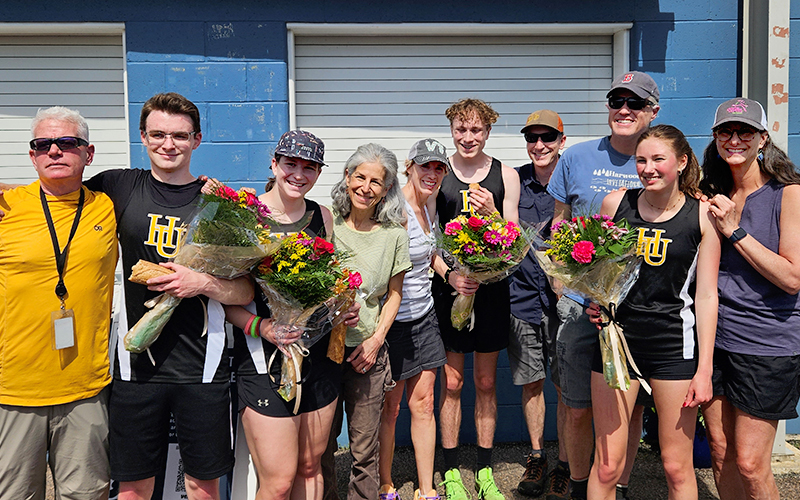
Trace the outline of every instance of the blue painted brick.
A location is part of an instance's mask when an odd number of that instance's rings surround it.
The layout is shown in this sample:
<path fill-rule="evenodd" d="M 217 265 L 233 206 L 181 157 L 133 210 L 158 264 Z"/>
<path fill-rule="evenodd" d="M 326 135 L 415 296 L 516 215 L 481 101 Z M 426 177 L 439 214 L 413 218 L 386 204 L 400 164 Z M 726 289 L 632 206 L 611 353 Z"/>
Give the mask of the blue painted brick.
<path fill-rule="evenodd" d="M 790 98 L 793 97 L 800 96 L 800 52 L 794 57 L 790 57 L 789 68 L 789 90 Z M 800 36 L 796 37 L 800 39 Z"/>
<path fill-rule="evenodd" d="M 129 126 L 129 139 L 132 144 L 141 144 L 139 125 L 140 115 L 144 102 L 132 102 L 128 104 Z M 208 141 L 208 132 L 209 126 L 207 118 L 208 110 L 208 106 L 204 103 L 200 102 L 196 102 L 200 116 L 200 121 L 201 131 L 203 135 L 203 141 Z"/>
<path fill-rule="evenodd" d="M 150 170 L 150 162 L 145 147 L 139 141 L 130 143 L 130 168 L 136 168 Z"/>
<path fill-rule="evenodd" d="M 738 23 L 734 21 L 700 21 L 696 22 L 681 22 L 675 23 L 647 22 L 635 23 L 631 31 L 632 44 L 635 45 L 637 40 L 641 40 L 641 51 L 639 55 L 639 61 L 652 61 L 661 62 L 677 58 L 701 60 L 710 59 L 736 59 L 738 43 Z M 666 34 L 666 39 L 661 35 Z M 702 39 L 702 43 L 697 42 Z"/>
<path fill-rule="evenodd" d="M 524 422 L 521 405 L 511 406 L 498 407 L 497 416 L 497 424 L 495 434 L 495 443 L 506 442 L 517 442 L 521 440 L 522 429 L 519 425 Z"/>
<path fill-rule="evenodd" d="M 243 101 L 247 94 L 246 69 L 244 63 L 231 63 L 208 62 L 200 64 L 168 64 L 165 71 L 166 79 L 166 87 L 171 91 L 177 92 L 194 101 L 217 102 L 236 102 Z"/>
<path fill-rule="evenodd" d="M 129 102 L 144 102 L 156 93 L 163 92 L 166 87 L 165 72 L 165 65 L 162 63 L 152 63 L 128 62 L 127 67 L 127 73 L 128 95 Z"/>
<path fill-rule="evenodd" d="M 197 175 L 203 174 L 226 183 L 230 182 L 247 180 L 248 168 L 248 146 L 244 144 L 221 144 L 207 143 L 202 145 L 194 153 L 192 157 L 192 174 Z"/>
<path fill-rule="evenodd" d="M 288 101 L 288 75 L 286 63 L 282 62 L 256 62 L 258 63 L 247 63 L 247 101 Z"/>
<path fill-rule="evenodd" d="M 252 181 L 257 181 L 262 182 L 261 190 L 263 187 L 263 182 L 272 177 L 271 162 L 277 142 L 249 144 L 249 173 L 248 178 Z"/>
<path fill-rule="evenodd" d="M 126 22 L 126 44 L 129 61 L 203 61 L 205 56 L 204 22 L 153 21 L 149 20 L 145 22 Z"/>
<path fill-rule="evenodd" d="M 276 142 L 285 130 L 288 119 L 288 103 L 249 103 L 245 104 L 209 104 L 209 124 L 212 140 L 234 142 L 240 141 L 253 142 Z"/>
<path fill-rule="evenodd" d="M 737 92 L 737 64 L 735 60 L 719 60 L 691 61 L 684 60 L 666 62 L 664 72 L 658 73 L 653 72 L 649 73 L 658 85 L 662 100 L 678 97 L 683 98 L 694 98 L 735 96 Z M 709 82 L 714 82 L 713 86 L 709 86 Z"/>
<path fill-rule="evenodd" d="M 636 20 L 659 20 L 672 15 L 675 21 L 698 20 L 736 20 L 738 16 L 738 0 L 661 0 L 657 2 L 636 2 L 635 16 Z"/>
<path fill-rule="evenodd" d="M 789 113 L 788 134 L 800 134 L 800 109 L 800 97 L 790 95 L 789 100 Z M 800 79 L 796 80 L 790 82 L 790 89 L 792 84 L 800 86 Z M 794 157 L 796 161 L 800 160 L 800 157 Z M 797 62 L 800 66 L 800 61 Z"/>
<path fill-rule="evenodd" d="M 800 57 L 800 36 L 796 36 L 800 29 L 800 18 L 793 16 L 790 20 L 790 33 L 795 36 L 790 36 L 790 57 Z"/>
<path fill-rule="evenodd" d="M 788 138 L 788 153 L 791 158 L 800 158 L 800 135 L 790 135 Z"/>
<path fill-rule="evenodd" d="M 717 106 L 729 97 L 721 98 L 717 97 L 712 99 L 685 99 L 681 98 L 661 100 L 661 108 L 658 114 L 657 123 L 671 124 L 682 130 L 684 134 L 691 136 L 702 136 L 708 133 L 712 125 Z"/>
<path fill-rule="evenodd" d="M 796 418 L 794 419 L 786 421 L 786 434 L 800 434 L 800 418 Z M 800 414 L 800 403 L 797 408 L 797 410 Z"/>
<path fill-rule="evenodd" d="M 263 60 L 284 61 L 287 56 L 287 40 L 285 24 L 281 22 L 244 22 L 240 21 L 228 22 L 218 22 L 212 21 L 205 24 L 205 44 L 206 54 L 209 60 L 229 60 L 233 59 L 248 60 Z"/>

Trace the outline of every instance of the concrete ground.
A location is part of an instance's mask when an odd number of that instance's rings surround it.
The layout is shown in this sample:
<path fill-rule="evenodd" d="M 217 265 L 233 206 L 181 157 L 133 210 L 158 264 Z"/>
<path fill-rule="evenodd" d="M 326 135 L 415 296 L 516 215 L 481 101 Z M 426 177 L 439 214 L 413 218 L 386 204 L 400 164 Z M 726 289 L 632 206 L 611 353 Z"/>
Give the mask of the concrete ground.
<path fill-rule="evenodd" d="M 629 492 L 630 500 L 667 500 L 667 486 L 659 454 L 642 443 L 632 474 Z M 524 470 L 525 455 L 530 447 L 522 443 L 497 444 L 494 453 L 494 475 L 496 484 L 507 500 L 521 500 L 528 499 L 515 491 Z M 411 447 L 400 447 L 396 450 L 392 477 L 402 500 L 412 500 L 417 481 L 413 453 Z M 773 463 L 773 469 L 781 498 L 787 500 L 800 499 L 800 453 L 794 448 L 795 454 L 793 458 Z M 472 496 L 473 500 L 478 500 L 474 485 L 474 473 L 472 469 L 476 458 L 476 447 L 472 445 L 464 445 L 461 454 L 461 475 L 465 485 Z M 711 469 L 696 469 L 699 499 L 719 499 Z M 346 492 L 350 461 L 349 453 L 345 450 L 340 450 L 336 456 L 340 496 L 342 500 L 346 499 Z M 547 442 L 546 449 L 551 469 L 557 461 L 557 447 L 555 442 Z M 443 466 L 441 453 L 437 451 L 434 480 L 437 484 L 442 481 L 441 470 Z M 444 495 L 443 488 L 438 487 L 439 494 Z"/>

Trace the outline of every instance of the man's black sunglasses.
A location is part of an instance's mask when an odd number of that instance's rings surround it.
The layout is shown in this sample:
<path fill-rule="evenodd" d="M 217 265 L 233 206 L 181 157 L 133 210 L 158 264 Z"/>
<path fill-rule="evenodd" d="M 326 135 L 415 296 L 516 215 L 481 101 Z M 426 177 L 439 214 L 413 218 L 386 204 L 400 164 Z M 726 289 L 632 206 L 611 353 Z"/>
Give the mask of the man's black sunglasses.
<path fill-rule="evenodd" d="M 527 143 L 536 143 L 540 138 L 543 143 L 551 143 L 557 140 L 560 134 L 558 131 L 553 130 L 540 134 L 529 132 L 524 133 L 524 137 Z"/>
<path fill-rule="evenodd" d="M 30 141 L 30 147 L 32 150 L 41 152 L 45 151 L 49 151 L 52 145 L 56 144 L 59 149 L 63 151 L 74 149 L 80 146 L 88 146 L 90 142 L 78 137 L 73 137 L 65 136 L 67 137 L 51 138 L 37 138 Z"/>
<path fill-rule="evenodd" d="M 610 108 L 615 109 L 621 109 L 623 105 L 627 103 L 629 109 L 634 110 L 641 110 L 650 103 L 647 100 L 636 97 L 629 97 L 613 96 L 608 98 L 608 104 Z"/>

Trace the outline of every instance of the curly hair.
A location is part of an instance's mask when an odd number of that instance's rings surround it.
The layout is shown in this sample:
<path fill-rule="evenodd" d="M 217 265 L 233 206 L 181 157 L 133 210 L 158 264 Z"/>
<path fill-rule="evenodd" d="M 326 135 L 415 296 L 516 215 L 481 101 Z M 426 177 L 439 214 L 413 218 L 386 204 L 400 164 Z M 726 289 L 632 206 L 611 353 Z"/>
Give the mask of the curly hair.
<path fill-rule="evenodd" d="M 637 147 L 645 140 L 650 138 L 661 140 L 667 143 L 677 158 L 687 156 L 687 164 L 679 176 L 679 189 L 688 196 L 694 197 L 698 190 L 701 175 L 699 163 L 684 134 L 677 128 L 671 125 L 663 124 L 659 124 L 648 129 L 637 139 Z"/>
<path fill-rule="evenodd" d="M 489 104 L 482 100 L 474 98 L 466 98 L 458 101 L 451 105 L 444 113 L 452 126 L 455 119 L 459 119 L 463 121 L 469 120 L 470 118 L 477 117 L 487 128 L 491 128 L 492 124 L 494 124 L 500 116 Z"/>
<path fill-rule="evenodd" d="M 142 132 L 146 132 L 146 120 L 150 113 L 154 111 L 162 111 L 169 114 L 176 115 L 183 114 L 189 116 L 193 125 L 193 131 L 198 134 L 201 132 L 199 109 L 192 101 L 177 93 L 173 92 L 156 94 L 146 101 L 141 111 L 139 128 Z"/>
<path fill-rule="evenodd" d="M 704 151 L 702 169 L 703 178 L 700 183 L 700 190 L 709 197 L 718 194 L 730 195 L 734 188 L 734 179 L 729 166 L 719 154 L 717 146 L 716 139 L 712 139 Z M 798 173 L 797 168 L 784 151 L 774 144 L 768 134 L 766 142 L 760 152 L 761 156 L 758 160 L 760 171 L 767 176 L 785 185 L 800 184 L 800 173 Z"/>
<path fill-rule="evenodd" d="M 384 168 L 384 185 L 388 188 L 385 196 L 377 205 L 372 219 L 381 224 L 396 224 L 401 225 L 405 224 L 404 205 L 405 201 L 397 179 L 398 169 L 398 163 L 395 154 L 379 144 L 371 143 L 359 146 L 346 162 L 343 177 L 331 190 L 332 206 L 333 210 L 346 219 L 351 214 L 352 206 L 346 182 L 359 165 L 366 163 L 378 163 Z"/>

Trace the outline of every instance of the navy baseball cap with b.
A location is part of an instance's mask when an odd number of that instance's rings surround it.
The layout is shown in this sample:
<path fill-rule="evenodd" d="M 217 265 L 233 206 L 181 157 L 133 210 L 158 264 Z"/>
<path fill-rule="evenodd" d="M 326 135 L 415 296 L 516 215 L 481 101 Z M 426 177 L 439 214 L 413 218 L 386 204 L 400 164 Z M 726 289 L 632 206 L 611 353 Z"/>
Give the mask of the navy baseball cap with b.
<path fill-rule="evenodd" d="M 616 90 L 623 89 L 628 90 L 640 98 L 650 101 L 651 104 L 658 104 L 660 96 L 658 86 L 652 77 L 643 72 L 635 71 L 631 71 L 620 75 L 612 82 L 611 88 L 606 97 L 611 97 Z"/>
<path fill-rule="evenodd" d="M 274 154 L 294 158 L 298 158 L 317 163 L 324 167 L 324 143 L 317 137 L 309 132 L 301 130 L 291 130 L 282 135 L 275 150 Z"/>

